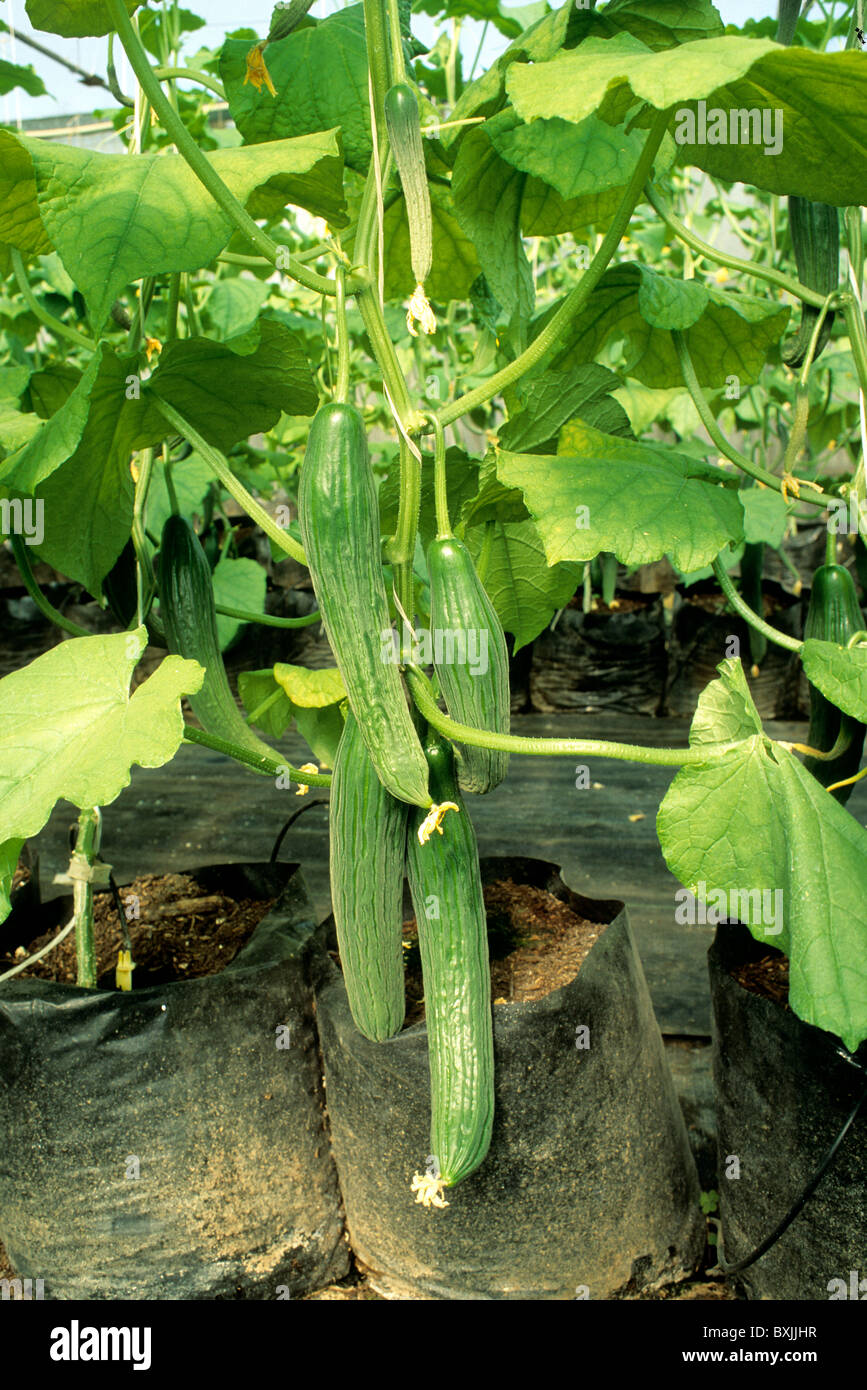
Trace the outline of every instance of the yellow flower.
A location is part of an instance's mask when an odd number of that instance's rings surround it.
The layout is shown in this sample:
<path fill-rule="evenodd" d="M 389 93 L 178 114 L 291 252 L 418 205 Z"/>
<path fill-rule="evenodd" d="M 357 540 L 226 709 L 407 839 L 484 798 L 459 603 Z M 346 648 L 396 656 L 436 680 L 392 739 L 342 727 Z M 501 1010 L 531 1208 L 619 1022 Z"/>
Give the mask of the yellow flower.
<path fill-rule="evenodd" d="M 315 764 L 309 763 L 301 765 L 299 771 L 310 774 L 317 774 L 319 770 Z M 300 784 L 295 796 L 303 796 L 309 793 L 310 787 L 306 784 Z"/>
<path fill-rule="evenodd" d="M 418 284 L 409 302 L 406 321 L 411 336 L 419 336 L 414 326 L 414 321 L 418 321 L 426 334 L 433 334 L 436 330 L 436 320 L 431 306 L 426 296 L 422 285 Z"/>
<path fill-rule="evenodd" d="M 148 362 L 150 362 L 153 355 L 161 353 L 162 347 L 161 341 L 155 338 L 146 336 L 145 341 L 145 348 Z"/>
<path fill-rule="evenodd" d="M 244 84 L 250 83 L 260 92 L 265 85 L 272 96 L 276 97 L 277 93 L 265 63 L 264 52 L 267 40 L 252 47 L 246 55 L 246 69 Z"/>
<path fill-rule="evenodd" d="M 722 266 L 716 271 L 714 278 L 717 284 L 722 284 L 728 281 L 729 277 L 728 271 L 726 267 Z"/>

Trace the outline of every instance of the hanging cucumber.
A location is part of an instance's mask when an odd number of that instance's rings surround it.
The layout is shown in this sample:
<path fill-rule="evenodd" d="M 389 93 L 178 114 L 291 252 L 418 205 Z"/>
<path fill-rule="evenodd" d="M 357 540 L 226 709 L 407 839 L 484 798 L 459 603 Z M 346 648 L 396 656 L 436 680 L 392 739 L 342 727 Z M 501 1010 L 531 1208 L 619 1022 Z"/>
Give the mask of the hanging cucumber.
<path fill-rule="evenodd" d="M 815 202 L 791 194 L 788 199 L 789 224 L 799 279 L 807 287 L 825 295 L 837 288 L 839 276 L 839 217 L 837 207 Z M 793 369 L 803 365 L 820 311 L 817 307 L 802 303 L 800 324 L 796 336 L 784 345 L 782 355 L 784 362 Z M 828 312 L 823 322 L 812 361 L 816 361 L 830 338 L 835 314 Z"/>
<path fill-rule="evenodd" d="M 158 565 L 160 614 L 169 650 L 183 657 L 196 660 L 206 669 L 204 681 L 199 693 L 189 697 L 191 707 L 206 731 L 257 754 L 265 754 L 273 764 L 274 750 L 256 735 L 245 722 L 231 692 L 221 656 L 210 567 L 197 535 L 185 517 L 171 514 L 163 526 Z"/>
<path fill-rule="evenodd" d="M 471 555 L 465 545 L 454 537 L 436 539 L 428 547 L 427 559 L 430 587 L 430 610 L 434 665 L 450 717 L 471 727 L 508 735 L 510 728 L 510 695 L 508 653 L 502 625 L 476 572 Z M 471 793 L 487 793 L 507 776 L 509 757 L 507 752 L 457 745 L 460 788 Z"/>
<path fill-rule="evenodd" d="M 487 926 L 475 833 L 458 792 L 451 749 L 447 741 L 430 730 L 425 742 L 434 798 L 456 806 L 459 813 L 446 816 L 440 828 L 422 848 L 419 843 L 420 812 L 411 813 L 407 849 L 407 870 L 418 927 L 424 986 L 431 1085 L 431 1156 L 434 1172 L 413 1179 L 417 1200 L 426 1205 L 446 1206 L 441 1193 L 465 1178 L 482 1164 L 490 1145 L 494 1108 L 494 1064 Z"/>
<path fill-rule="evenodd" d="M 431 271 L 433 251 L 432 240 L 432 215 L 417 97 L 407 83 L 396 83 L 385 93 L 384 106 L 387 133 L 403 189 L 409 233 L 411 266 L 416 285 L 407 316 L 407 323 L 411 333 L 415 335 L 414 320 L 420 321 L 425 332 L 432 333 L 436 327 L 434 316 L 424 292 L 424 284 Z"/>
<path fill-rule="evenodd" d="M 815 571 L 804 631 L 805 640 L 812 638 L 845 645 L 854 633 L 863 629 L 865 625 L 852 575 L 843 567 L 835 564 L 826 564 Z M 807 744 L 826 753 L 833 748 L 841 732 L 850 736 L 849 746 L 839 756 L 829 761 L 807 757 L 803 765 L 826 787 L 853 776 L 859 769 L 865 735 L 865 726 L 843 713 L 811 684 L 810 689 L 811 716 Z M 848 785 L 831 793 L 841 804 L 845 804 L 853 789 Z"/>
<path fill-rule="evenodd" d="M 408 807 L 391 796 L 381 783 L 366 752 L 356 720 L 349 711 L 334 764 L 330 798 L 330 873 L 332 902 L 343 974 L 352 1015 L 362 1035 L 379 1042 L 398 1034 L 405 1018 L 405 993 L 402 938 L 404 864 Z"/>
<path fill-rule="evenodd" d="M 380 781 L 395 798 L 422 807 L 430 808 L 427 764 L 414 728 L 389 640 L 391 627 L 380 557 L 379 512 L 362 417 L 351 404 L 330 402 L 319 409 L 311 426 L 300 478 L 298 501 L 301 533 L 323 623 L 363 739 Z"/>

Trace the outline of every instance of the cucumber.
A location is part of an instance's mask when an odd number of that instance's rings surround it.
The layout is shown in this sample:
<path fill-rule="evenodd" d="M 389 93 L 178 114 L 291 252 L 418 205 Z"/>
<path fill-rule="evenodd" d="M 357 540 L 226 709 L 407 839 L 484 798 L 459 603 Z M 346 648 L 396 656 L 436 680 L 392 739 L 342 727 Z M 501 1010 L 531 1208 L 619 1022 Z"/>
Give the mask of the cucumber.
<path fill-rule="evenodd" d="M 839 276 L 839 217 L 837 207 L 815 202 L 791 194 L 788 199 L 790 232 L 800 281 L 809 288 L 826 295 L 837 288 Z M 784 362 L 791 368 L 800 367 L 804 362 L 820 310 L 814 306 L 802 303 L 800 324 L 796 336 L 783 346 L 782 355 Z M 813 360 L 817 360 L 830 338 L 834 315 L 830 311 L 824 319 Z"/>
<path fill-rule="evenodd" d="M 852 575 L 844 567 L 833 564 L 822 566 L 815 571 L 804 631 L 805 640 L 812 638 L 844 645 L 855 632 L 863 629 L 865 625 Z M 831 761 L 806 757 L 803 765 L 824 787 L 852 777 L 859 769 L 865 735 L 865 725 L 845 714 L 810 684 L 810 722 L 807 744 L 824 752 L 833 748 L 841 731 L 850 733 L 850 743 L 845 751 Z M 841 804 L 845 804 L 854 788 L 848 785 L 831 793 Z"/>
<path fill-rule="evenodd" d="M 510 696 L 508 654 L 503 629 L 491 602 L 477 574 L 468 549 L 459 539 L 440 537 L 431 542 L 427 554 L 430 589 L 431 629 L 435 670 L 451 717 L 473 728 L 508 734 L 510 729 Z M 457 744 L 459 785 L 470 793 L 485 793 L 499 784 L 507 774 L 509 753 Z M 483 652 L 487 663 L 485 670 L 480 670 Z"/>
<path fill-rule="evenodd" d="M 412 271 L 417 284 L 422 286 L 432 270 L 432 214 L 422 138 L 418 103 L 415 93 L 406 83 L 396 83 L 385 93 L 384 106 L 387 133 L 403 189 L 408 222 Z"/>
<path fill-rule="evenodd" d="M 323 623 L 368 754 L 383 785 L 399 800 L 422 807 L 430 808 L 427 763 L 414 727 L 390 643 L 391 626 L 380 557 L 380 536 L 377 497 L 362 418 L 353 405 L 329 402 L 321 407 L 312 422 L 300 477 L 298 500 L 301 535 Z"/>
<path fill-rule="evenodd" d="M 392 797 L 380 782 L 365 749 L 356 719 L 349 711 L 335 760 L 330 798 L 330 874 L 332 902 L 343 974 L 353 1019 L 363 1035 L 377 1042 L 399 1033 L 406 1013 L 402 937 L 404 863 L 408 806 Z"/>
<path fill-rule="evenodd" d="M 261 740 L 245 722 L 230 689 L 220 650 L 210 566 L 196 534 L 186 517 L 170 514 L 163 527 L 158 564 L 160 615 L 169 651 L 199 662 L 205 669 L 204 682 L 199 692 L 189 697 L 191 707 L 206 731 L 259 755 L 266 755 L 272 764 L 275 750 Z"/>
<path fill-rule="evenodd" d="M 431 788 L 436 801 L 455 803 L 459 813 L 449 813 L 425 845 L 419 843 L 420 812 L 411 812 L 407 847 L 407 870 L 418 927 L 425 996 L 431 1087 L 431 1152 L 435 1174 L 413 1179 L 418 1202 L 443 1206 L 442 1189 L 454 1186 L 478 1168 L 489 1150 L 494 1112 L 494 1064 L 489 962 L 486 917 L 475 833 L 459 795 L 451 746 L 431 730 L 424 743 L 431 774 Z"/>

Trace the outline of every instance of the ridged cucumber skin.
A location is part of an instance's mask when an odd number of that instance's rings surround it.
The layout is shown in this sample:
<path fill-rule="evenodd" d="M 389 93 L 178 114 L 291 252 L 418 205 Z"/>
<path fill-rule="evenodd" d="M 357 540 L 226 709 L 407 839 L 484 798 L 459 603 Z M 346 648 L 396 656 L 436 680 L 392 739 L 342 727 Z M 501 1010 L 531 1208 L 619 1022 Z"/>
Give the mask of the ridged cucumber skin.
<path fill-rule="evenodd" d="M 494 1109 L 494 1062 L 487 925 L 475 832 L 459 794 L 451 750 L 446 741 L 429 734 L 425 747 L 431 769 L 431 788 L 436 802 L 453 801 L 460 810 L 445 813 L 441 834 L 433 833 L 426 844 L 419 845 L 417 831 L 422 818 L 419 812 L 410 813 L 407 846 L 407 872 L 418 926 L 426 1011 L 431 1089 L 431 1150 L 444 1186 L 452 1187 L 481 1166 L 490 1146 Z"/>
<path fill-rule="evenodd" d="M 343 975 L 352 1016 L 360 1032 L 373 1041 L 383 1041 L 399 1033 L 405 1017 L 405 988 L 402 937 L 404 867 L 408 806 L 390 795 L 381 783 L 367 753 L 357 723 L 350 710 L 338 748 L 330 794 L 330 874 L 332 903 Z"/>
<path fill-rule="evenodd" d="M 385 96 L 384 107 L 387 132 L 404 193 L 409 231 L 412 270 L 417 283 L 423 284 L 430 273 L 432 262 L 432 215 L 417 97 L 406 83 L 398 83 L 389 88 Z"/>
<path fill-rule="evenodd" d="M 394 797 L 410 804 L 430 807 L 427 764 L 411 719 L 397 665 L 382 660 L 384 636 L 391 628 L 380 556 L 379 512 L 363 421 L 358 411 L 350 404 L 328 403 L 320 407 L 312 423 L 300 477 L 298 497 L 300 527 L 307 560 L 325 629 L 365 745 L 380 779 Z"/>
<path fill-rule="evenodd" d="M 826 295 L 837 287 L 839 278 L 839 214 L 836 206 L 812 202 L 795 194 L 788 197 L 789 221 L 799 280 L 809 288 Z M 792 368 L 800 367 L 804 361 L 820 310 L 814 306 L 802 304 L 800 323 L 795 337 L 783 346 L 782 355 L 784 362 Z M 816 361 L 830 338 L 835 314 L 830 311 L 826 316 L 818 340 L 813 360 Z"/>
<path fill-rule="evenodd" d="M 815 571 L 804 631 L 805 639 L 815 639 L 846 645 L 850 637 L 865 626 L 854 582 L 848 570 L 839 565 L 824 565 Z M 814 687 L 810 685 L 810 721 L 807 744 L 826 752 L 835 745 L 843 721 L 850 727 L 851 741 L 845 752 L 830 762 L 807 757 L 803 765 L 824 787 L 853 776 L 859 769 L 865 735 L 865 725 L 845 715 Z M 842 804 L 846 804 L 853 789 L 850 785 L 830 793 Z"/>
<path fill-rule="evenodd" d="M 205 679 L 198 693 L 189 697 L 191 707 L 206 731 L 273 761 L 276 753 L 245 722 L 230 689 L 220 649 L 211 573 L 204 551 L 193 528 L 185 517 L 171 514 L 163 525 L 158 564 L 160 615 L 170 652 L 199 662 L 205 669 Z"/>
<path fill-rule="evenodd" d="M 427 559 L 430 587 L 431 626 L 436 674 L 451 718 L 475 728 L 505 734 L 510 732 L 510 694 L 508 654 L 502 625 L 477 573 L 467 546 L 455 538 L 433 540 L 428 548 Z M 456 743 L 459 786 L 472 794 L 483 794 L 495 787 L 507 776 L 509 753 Z M 469 658 L 469 632 L 487 632 L 487 672 L 473 675 L 470 661 L 436 661 L 437 641 L 441 642 L 443 658 L 451 654 L 444 634 L 457 633 L 464 636 L 464 648 Z M 480 642 L 477 637 L 476 656 L 480 655 Z"/>

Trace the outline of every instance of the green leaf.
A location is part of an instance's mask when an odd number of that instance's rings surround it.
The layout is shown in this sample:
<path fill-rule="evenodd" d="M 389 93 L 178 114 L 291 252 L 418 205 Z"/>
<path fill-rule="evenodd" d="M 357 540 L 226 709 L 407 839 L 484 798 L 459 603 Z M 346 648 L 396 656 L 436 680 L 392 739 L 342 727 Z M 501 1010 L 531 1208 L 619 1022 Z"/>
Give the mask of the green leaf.
<path fill-rule="evenodd" d="M 27 0 L 26 11 L 33 28 L 62 36 L 75 38 L 107 35 L 115 27 L 104 0 Z M 125 0 L 127 12 L 132 15 L 138 7 L 140 0 Z"/>
<path fill-rule="evenodd" d="M 744 540 L 750 544 L 763 542 L 774 548 L 779 548 L 785 535 L 788 513 L 788 508 L 780 493 L 767 488 L 751 487 L 741 490 L 740 495 L 744 510 Z"/>
<path fill-rule="evenodd" d="M 11 143 L 13 168 L 23 181 L 9 179 L 6 169 L 0 177 L 0 238 L 24 251 L 57 250 L 69 275 L 84 295 L 94 328 L 103 328 L 113 302 L 131 281 L 143 276 L 195 270 L 210 263 L 226 246 L 234 228 L 182 157 L 168 154 L 114 155 L 0 132 L 0 153 L 5 157 Z M 276 216 L 289 202 L 343 223 L 342 156 L 338 132 L 332 131 L 271 143 L 263 148 L 214 150 L 206 158 L 252 216 Z"/>
<path fill-rule="evenodd" d="M 250 331 L 256 323 L 260 312 L 271 292 L 271 285 L 246 276 L 235 276 L 217 281 L 207 299 L 204 310 L 215 336 L 223 341 L 241 336 Z"/>
<path fill-rule="evenodd" d="M 274 678 L 273 667 L 265 670 L 242 672 L 238 673 L 238 691 L 248 716 L 257 712 L 267 700 L 277 697 L 253 722 L 257 728 L 277 739 L 281 738 L 291 726 L 294 715 L 294 707 Z"/>
<path fill-rule="evenodd" d="M 26 445 L 40 427 L 39 418 L 33 414 L 26 414 L 18 411 L 11 406 L 8 401 L 0 400 L 0 456 L 7 457 L 6 451 L 12 452 Z"/>
<path fill-rule="evenodd" d="M 755 383 L 763 372 L 769 349 L 784 336 L 790 310 L 777 301 L 667 277 L 635 262 L 615 266 L 604 273 L 587 308 L 570 325 L 550 366 L 561 369 L 596 358 L 605 342 L 614 335 L 623 339 L 623 373 L 653 388 L 683 387 L 682 376 L 669 328 L 681 327 L 701 385 L 710 388 L 724 388 L 727 376 L 738 376 L 742 386 Z M 554 313 L 556 304 L 535 322 L 537 332 Z"/>
<path fill-rule="evenodd" d="M 425 284 L 429 298 L 435 302 L 448 303 L 451 299 L 467 299 L 470 287 L 479 274 L 479 263 L 473 242 L 462 229 L 456 218 L 450 190 L 438 184 L 430 186 L 433 255 L 432 270 Z M 416 285 L 411 266 L 409 235 L 405 203 L 402 196 L 386 210 L 384 218 L 385 261 L 384 289 L 385 299 L 403 299 L 412 294 Z"/>
<path fill-rule="evenodd" d="M 502 34 L 511 38 L 521 33 L 522 27 L 517 18 L 522 9 L 511 6 L 507 7 L 499 5 L 498 0 L 416 0 L 412 10 L 438 18 L 444 14 L 451 18 L 469 17 L 483 23 L 491 23 Z"/>
<path fill-rule="evenodd" d="M 521 212 L 525 175 L 502 159 L 492 142 L 492 131 L 504 125 L 508 128 L 515 121 L 511 112 L 504 112 L 468 133 L 459 148 L 452 179 L 452 194 L 458 222 L 475 245 L 481 267 L 490 288 L 510 316 L 516 311 L 525 319 L 532 312 L 534 297 L 533 279 L 521 236 Z"/>
<path fill-rule="evenodd" d="M 16 838 L 0 843 L 0 924 L 5 920 L 11 909 L 11 900 L 12 882 L 17 866 L 24 840 L 20 838 Z"/>
<path fill-rule="evenodd" d="M 565 560 L 588 561 L 602 551 L 611 551 L 626 565 L 646 564 L 668 554 L 679 568 L 689 571 L 709 562 L 729 539 L 740 540 L 743 532 L 743 515 L 738 493 L 707 481 L 712 476 L 701 465 L 668 448 L 633 442 L 604 434 L 576 420 L 570 428 L 574 452 L 571 456 L 539 456 L 501 452 L 497 459 L 497 473 L 504 485 L 521 488 L 528 509 L 538 528 L 549 564 Z"/>
<path fill-rule="evenodd" d="M 759 732 L 761 726 L 739 662 L 729 658 L 719 665 L 720 679 L 710 685 L 699 700 L 703 736 L 691 742 L 727 741 L 733 728 L 741 744 L 723 758 L 681 768 L 662 803 L 656 820 L 659 838 L 668 867 L 692 894 L 747 924 L 756 940 L 783 950 L 790 958 L 790 1005 L 799 1018 L 840 1037 L 853 1052 L 867 1036 L 867 831 L 784 749 Z"/>
<path fill-rule="evenodd" d="M 214 569 L 212 577 L 215 602 L 221 605 L 258 613 L 264 613 L 267 580 L 265 571 L 260 564 L 249 558 L 229 558 L 222 556 Z M 221 650 L 226 650 L 232 643 L 246 624 L 239 620 L 217 615 L 218 636 Z"/>
<path fill-rule="evenodd" d="M 318 395 L 301 338 L 276 320 L 260 318 L 254 332 L 222 344 L 201 337 L 173 341 L 165 345 L 158 367 L 147 382 L 147 389 L 173 406 L 212 444 L 224 452 L 253 433 L 270 430 L 282 415 L 312 415 L 318 407 Z M 156 442 L 169 432 L 153 402 L 140 424 L 136 447 Z"/>
<path fill-rule="evenodd" d="M 23 66 L 11 63 L 4 59 L 0 59 L 0 95 L 5 95 L 17 87 L 24 89 L 31 96 L 48 95 L 42 80 L 31 65 Z"/>
<path fill-rule="evenodd" d="M 857 646 L 847 649 L 836 644 L 809 638 L 802 647 L 801 658 L 808 680 L 829 700 L 845 713 L 867 725 L 867 646 Z"/>
<path fill-rule="evenodd" d="M 296 30 L 284 38 L 267 44 L 266 63 L 278 96 L 245 82 L 248 41 L 227 39 L 220 53 L 220 70 L 232 117 L 248 145 L 341 128 L 347 166 L 365 175 L 371 155 L 366 46 L 362 5 L 352 5 L 308 28 Z"/>
<path fill-rule="evenodd" d="M 564 606 L 574 594 L 583 572 L 582 565 L 567 563 L 549 566 L 539 534 L 531 519 L 517 522 L 496 522 L 484 585 L 505 630 L 514 636 L 514 653 L 528 644 L 547 626 L 556 611 Z M 465 533 L 464 540 L 474 560 L 478 562 L 484 540 L 485 526 L 472 526 Z"/>
<path fill-rule="evenodd" d="M 347 698 L 340 672 L 336 667 L 313 670 L 285 663 L 276 663 L 274 669 L 274 679 L 296 707 L 319 708 L 337 703 Z"/>
<path fill-rule="evenodd" d="M 130 697 L 130 677 L 148 641 L 144 627 L 132 632 L 67 640 L 0 682 L 0 842 L 34 835 L 45 825 L 57 800 L 65 799 L 81 809 L 111 804 L 130 781 L 131 766 L 159 767 L 171 759 L 184 736 L 180 699 L 199 690 L 205 673 L 198 663 L 170 655 Z"/>
<path fill-rule="evenodd" d="M 333 768 L 337 750 L 343 730 L 344 719 L 339 703 L 321 707 L 309 707 L 293 706 L 298 730 L 307 743 L 317 761 L 326 768 Z"/>
<path fill-rule="evenodd" d="M 546 372 L 518 388 L 522 407 L 499 429 L 499 444 L 502 449 L 516 453 L 532 451 L 545 443 L 555 443 L 550 452 L 556 452 L 556 437 L 561 427 L 575 415 L 580 415 L 593 425 L 593 420 L 587 419 L 588 413 L 620 385 L 619 377 L 598 363 L 588 363 L 564 372 Z M 628 427 L 628 420 L 623 409 L 610 401 L 616 408 L 616 419 Z"/>
<path fill-rule="evenodd" d="M 718 12 L 710 0 L 611 0 L 597 16 L 600 26 L 608 29 L 613 34 L 624 28 L 652 48 L 664 48 L 722 34 L 723 26 Z"/>
<path fill-rule="evenodd" d="M 573 52 L 560 52 L 551 61 L 511 65 L 506 76 L 506 88 L 520 117 L 527 122 L 558 117 L 578 124 L 594 111 L 621 116 L 637 100 L 661 110 L 676 107 L 673 133 L 683 159 L 724 180 L 748 182 L 775 193 L 791 193 L 840 206 L 867 203 L 867 72 L 860 51 L 819 53 L 800 48 L 783 48 L 773 41 L 728 35 L 685 44 L 657 53 L 628 33 L 605 40 L 590 37 Z M 731 112 L 768 112 L 767 130 L 757 130 Z M 705 113 L 722 112 L 718 125 L 704 125 L 689 104 L 706 101 Z"/>
<path fill-rule="evenodd" d="M 216 482 L 215 475 L 209 466 L 194 452 L 186 458 L 172 464 L 172 478 L 180 513 L 190 520 L 196 512 L 202 513 L 204 500 L 212 484 Z M 147 498 L 146 525 L 150 531 L 159 536 L 168 517 L 173 510 L 165 482 L 165 471 L 159 459 L 155 459 L 153 472 Z"/>

